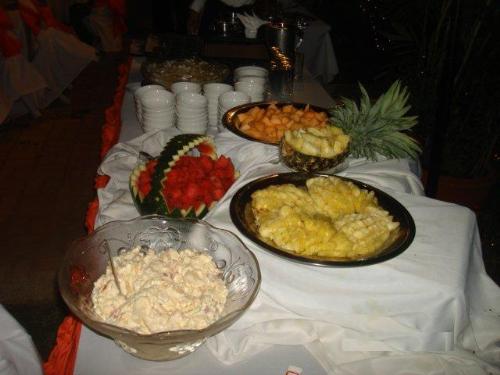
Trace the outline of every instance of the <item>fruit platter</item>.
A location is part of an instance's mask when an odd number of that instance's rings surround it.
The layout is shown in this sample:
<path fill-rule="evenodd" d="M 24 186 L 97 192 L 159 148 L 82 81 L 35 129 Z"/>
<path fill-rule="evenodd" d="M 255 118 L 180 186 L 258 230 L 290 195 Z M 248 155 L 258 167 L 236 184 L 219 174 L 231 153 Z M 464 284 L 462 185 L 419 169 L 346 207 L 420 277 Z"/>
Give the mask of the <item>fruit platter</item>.
<path fill-rule="evenodd" d="M 256 142 L 279 146 L 281 162 L 293 170 L 312 173 L 323 172 L 337 172 L 348 156 L 355 158 L 364 158 L 375 161 L 381 158 L 404 158 L 417 159 L 420 152 L 420 145 L 407 133 L 417 122 L 415 117 L 406 115 L 410 108 L 406 88 L 402 87 L 400 82 L 396 81 L 387 92 L 374 101 L 370 99 L 364 87 L 360 86 L 362 96 L 359 104 L 347 98 L 342 98 L 337 105 L 327 110 L 310 104 L 269 102 L 245 104 L 234 108 L 225 113 L 222 121 L 226 129 L 243 138 Z"/>
<path fill-rule="evenodd" d="M 398 255 L 408 248 L 415 236 L 415 224 L 409 212 L 396 200 L 379 189 L 352 179 L 329 175 L 292 172 L 266 176 L 251 181 L 238 190 L 232 199 L 230 206 L 230 216 L 234 224 L 242 234 L 265 250 L 289 260 L 312 265 L 334 267 L 347 267 L 369 265 L 387 260 Z"/>
<path fill-rule="evenodd" d="M 326 127 L 328 118 L 326 109 L 308 104 L 302 103 L 284 103 L 271 101 L 271 102 L 254 103 L 244 104 L 233 108 L 224 114 L 222 121 L 223 125 L 230 131 L 246 139 L 262 143 L 278 145 L 285 131 L 289 129 L 309 128 L 310 127 L 321 128 Z"/>
<path fill-rule="evenodd" d="M 211 137 L 197 134 L 182 134 L 174 137 L 167 143 L 158 157 L 143 162 L 139 162 L 130 175 L 129 184 L 134 202 L 141 215 L 154 214 L 159 214 L 171 217 L 179 217 L 202 218 L 223 196 L 239 175 L 231 160 L 223 155 L 217 156 L 215 145 Z"/>

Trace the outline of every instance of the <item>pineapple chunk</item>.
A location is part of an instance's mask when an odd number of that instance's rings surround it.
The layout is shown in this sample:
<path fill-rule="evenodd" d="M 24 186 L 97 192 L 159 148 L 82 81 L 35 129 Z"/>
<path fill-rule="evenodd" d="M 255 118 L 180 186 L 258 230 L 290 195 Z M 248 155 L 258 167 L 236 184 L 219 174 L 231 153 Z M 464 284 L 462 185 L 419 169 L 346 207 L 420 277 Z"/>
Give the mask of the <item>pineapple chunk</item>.
<path fill-rule="evenodd" d="M 291 184 L 269 186 L 252 194 L 252 209 L 259 234 L 264 240 L 286 251 L 306 256 L 317 256 L 335 259 L 357 259 L 369 256 L 384 248 L 386 244 L 391 243 L 398 232 L 399 223 L 395 222 L 388 212 L 379 207 L 373 193 L 359 188 L 350 182 L 332 176 L 311 178 L 306 181 L 308 191 Z"/>
<path fill-rule="evenodd" d="M 359 214 L 351 214 L 345 215 L 335 221 L 335 228 L 351 240 L 353 244 L 352 255 L 356 257 L 362 257 L 372 254 L 382 247 L 389 239 L 394 230 L 398 228 L 399 223 L 392 221 L 392 217 L 385 211 L 371 207 L 370 206 L 365 213 Z"/>
<path fill-rule="evenodd" d="M 315 255 L 320 251 L 325 251 L 330 247 L 330 243 L 335 236 L 337 231 L 328 218 L 319 216 L 315 217 L 308 215 L 305 211 L 297 210 L 289 206 L 283 206 L 272 215 L 265 216 L 265 219 L 260 221 L 260 233 L 263 237 L 271 240 L 279 247 L 293 252 L 298 254 L 311 255 Z"/>
<path fill-rule="evenodd" d="M 271 186 L 265 189 L 259 190 L 252 194 L 252 208 L 257 224 L 260 224 L 259 221 L 268 215 L 279 210 L 284 206 L 288 206 L 300 211 L 315 212 L 310 209 L 314 206 L 312 199 L 306 191 L 291 184 L 287 184 L 283 185 Z"/>
<path fill-rule="evenodd" d="M 318 128 L 313 127 L 307 128 L 301 128 L 285 132 L 285 140 L 294 150 L 307 155 L 328 158 L 333 158 L 347 150 L 350 138 L 343 133 L 341 129 L 331 126 L 330 127 Z"/>
<path fill-rule="evenodd" d="M 342 215 L 353 213 L 362 213 L 369 207 L 377 207 L 377 201 L 373 192 L 361 189 L 351 182 L 345 181 L 332 175 L 331 177 L 317 177 L 309 179 L 306 183 L 309 192 L 314 202 L 317 209 L 324 214 L 334 219 Z"/>

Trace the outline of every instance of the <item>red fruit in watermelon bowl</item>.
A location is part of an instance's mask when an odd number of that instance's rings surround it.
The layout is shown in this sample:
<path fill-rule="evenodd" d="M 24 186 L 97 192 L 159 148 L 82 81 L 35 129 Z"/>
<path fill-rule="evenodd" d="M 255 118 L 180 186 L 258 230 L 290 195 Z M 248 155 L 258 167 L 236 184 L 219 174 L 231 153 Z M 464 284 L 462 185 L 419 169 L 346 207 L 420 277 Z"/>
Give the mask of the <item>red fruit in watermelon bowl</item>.
<path fill-rule="evenodd" d="M 211 137 L 197 134 L 181 134 L 170 139 L 159 156 L 139 163 L 131 173 L 129 183 L 134 202 L 141 215 L 156 214 L 179 218 L 185 217 L 196 218 L 203 218 L 208 212 L 223 196 L 239 175 L 230 158 L 217 155 L 215 145 Z"/>

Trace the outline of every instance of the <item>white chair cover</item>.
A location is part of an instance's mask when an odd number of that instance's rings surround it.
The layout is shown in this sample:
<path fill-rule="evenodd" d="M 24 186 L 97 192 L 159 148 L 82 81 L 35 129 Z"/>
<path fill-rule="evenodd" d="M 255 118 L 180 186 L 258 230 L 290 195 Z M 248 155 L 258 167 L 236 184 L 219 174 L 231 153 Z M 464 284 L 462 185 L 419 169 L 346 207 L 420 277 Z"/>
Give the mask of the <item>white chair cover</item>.
<path fill-rule="evenodd" d="M 123 40 L 122 35 L 114 31 L 113 21 L 113 17 L 112 13 L 108 7 L 106 5 L 100 6 L 93 7 L 91 13 L 88 18 L 88 23 L 91 30 L 100 40 L 102 50 L 106 52 L 117 52 L 122 50 L 123 44 Z"/>
<path fill-rule="evenodd" d="M 33 61 L 34 65 L 47 82 L 47 88 L 41 93 L 37 94 L 37 102 L 40 108 L 44 108 L 60 96 L 63 92 L 89 63 L 97 59 L 96 52 L 94 48 L 82 42 L 72 34 L 59 28 L 48 25 L 43 25 L 43 19 L 41 14 L 34 3 L 30 0 L 19 0 L 20 12 L 28 12 L 41 18 L 40 24 L 42 25 L 40 30 L 35 29 L 32 24 L 28 23 L 36 41 L 35 54 Z"/>
<path fill-rule="evenodd" d="M 40 108 L 39 98 L 43 96 L 43 94 L 47 87 L 47 82 L 32 63 L 31 63 L 22 55 L 16 55 L 0 61 L 0 86 L 3 93 L 7 100 L 11 103 L 10 107 L 5 107 L 7 112 L 3 112 L 0 108 L 0 118 L 5 119 L 10 112 L 12 104 L 19 100 L 35 117 L 39 115 L 38 107 Z"/>
<path fill-rule="evenodd" d="M 5 19 L 10 19 L 12 29 L 4 29 L 3 32 L 13 41 L 19 41 L 21 45 L 21 49 L 0 59 L 0 89 L 1 93 L 0 100 L 0 122 L 4 121 L 11 111 L 14 104 L 23 104 L 19 107 L 24 114 L 28 109 L 35 117 L 39 114 L 37 101 L 36 97 L 48 86 L 45 80 L 33 64 L 28 61 L 27 57 L 23 52 L 27 51 L 25 47 L 27 43 L 22 22 L 17 14 L 17 18 L 13 11 L 2 13 Z"/>
<path fill-rule="evenodd" d="M 94 48 L 78 40 L 75 36 L 53 28 L 43 29 L 38 35 L 37 40 L 39 46 L 33 62 L 37 69 L 43 76 L 47 82 L 47 88 L 44 92 L 37 96 L 37 100 L 41 108 L 44 108 L 57 99 L 87 65 L 92 61 L 97 59 Z"/>
<path fill-rule="evenodd" d="M 40 357 L 30 337 L 19 323 L 8 313 L 2 305 L 0 305 L 0 375 L 43 375 Z"/>

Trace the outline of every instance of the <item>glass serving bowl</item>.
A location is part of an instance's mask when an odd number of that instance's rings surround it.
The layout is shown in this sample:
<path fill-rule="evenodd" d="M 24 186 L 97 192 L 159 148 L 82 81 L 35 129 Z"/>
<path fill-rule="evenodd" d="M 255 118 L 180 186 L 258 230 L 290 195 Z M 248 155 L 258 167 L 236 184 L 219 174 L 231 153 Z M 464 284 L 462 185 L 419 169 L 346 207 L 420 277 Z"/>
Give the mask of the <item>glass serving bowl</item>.
<path fill-rule="evenodd" d="M 73 313 L 87 326 L 100 334 L 110 337 L 127 352 L 137 357 L 149 360 L 171 360 L 182 357 L 195 351 L 207 338 L 220 332 L 236 321 L 249 307 L 257 295 L 261 280 L 260 270 L 256 257 L 233 233 L 212 226 L 204 221 L 192 219 L 174 219 L 156 215 L 140 217 L 129 221 L 116 221 L 106 224 L 90 234 L 74 242 L 65 255 L 58 276 L 59 287 L 63 298 Z M 219 319 L 204 329 L 171 331 L 152 334 L 141 334 L 103 322 L 94 314 L 91 296 L 94 283 L 105 271 L 109 259 L 106 250 L 107 242 L 112 256 L 137 246 L 146 246 L 157 251 L 172 249 L 180 250 L 189 248 L 208 253 L 222 272 L 222 276 L 228 289 L 228 295 L 224 311 Z"/>

